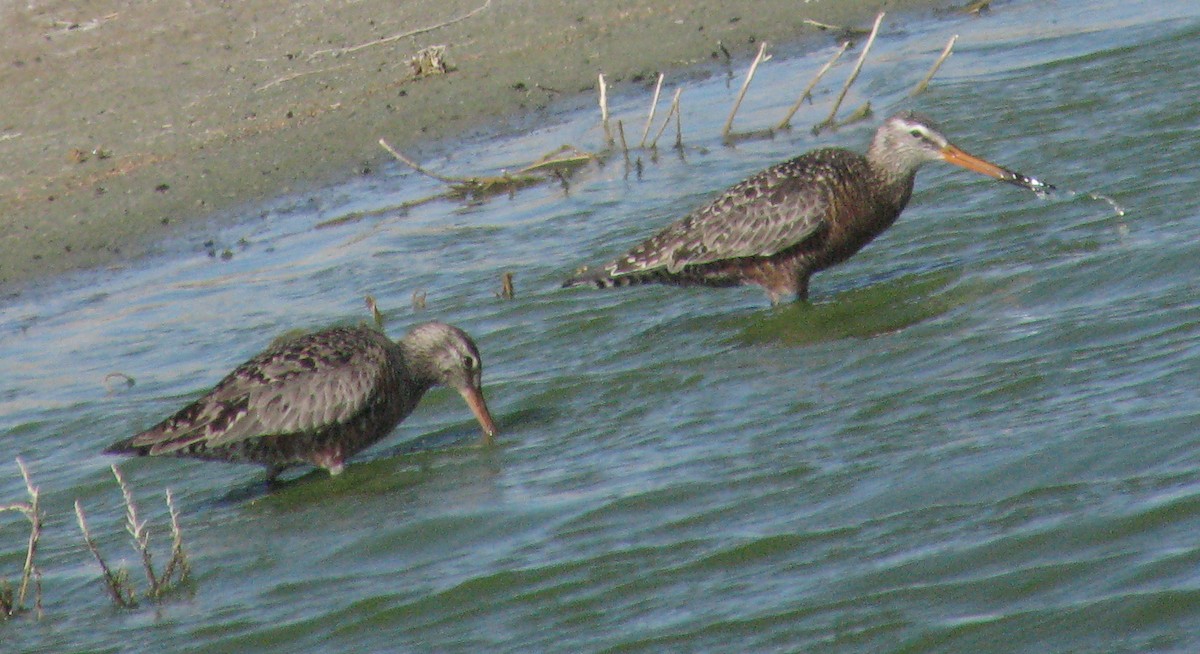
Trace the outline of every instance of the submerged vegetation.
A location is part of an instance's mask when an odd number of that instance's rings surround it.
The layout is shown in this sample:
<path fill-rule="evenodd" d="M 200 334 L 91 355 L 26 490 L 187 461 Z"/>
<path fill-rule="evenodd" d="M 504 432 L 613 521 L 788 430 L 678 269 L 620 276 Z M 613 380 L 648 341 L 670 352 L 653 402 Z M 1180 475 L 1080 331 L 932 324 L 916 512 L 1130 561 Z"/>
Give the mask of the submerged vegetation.
<path fill-rule="evenodd" d="M 112 470 L 122 494 L 125 510 L 125 527 L 141 560 L 147 579 L 146 589 L 139 592 L 131 580 L 128 570 L 122 568 L 115 570 L 104 560 L 88 527 L 81 503 L 76 499 L 74 506 L 78 524 L 82 532 L 85 545 L 99 563 L 108 594 L 115 604 L 124 608 L 136 608 L 140 599 L 156 600 L 187 581 L 190 574 L 190 567 L 184 547 L 179 521 L 179 513 L 170 490 L 165 491 L 172 539 L 167 564 L 159 571 L 155 569 L 150 541 L 150 533 L 145 520 L 138 518 L 138 510 L 130 487 L 118 468 L 114 465 Z M 36 559 L 45 521 L 45 514 L 40 505 L 40 489 L 34 485 L 27 465 L 18 457 L 16 463 L 25 484 L 28 499 L 0 505 L 0 514 L 11 512 L 21 514 L 29 522 L 30 530 L 25 543 L 24 561 L 18 582 L 14 583 L 0 574 L 0 620 L 31 612 L 39 620 L 42 616 L 42 571 L 37 564 Z"/>
<path fill-rule="evenodd" d="M 0 616 L 6 619 L 29 610 L 26 604 L 32 587 L 35 617 L 41 618 L 42 612 L 41 572 L 36 565 L 35 559 L 44 521 L 44 515 L 39 504 L 39 489 L 33 485 L 28 469 L 21 459 L 17 457 L 16 462 L 25 484 L 29 501 L 20 501 L 0 506 L 0 513 L 11 511 L 22 514 L 30 524 L 30 532 L 27 540 L 25 557 L 18 586 L 15 590 L 7 578 L 0 577 Z"/>
<path fill-rule="evenodd" d="M 139 595 L 144 599 L 155 600 L 186 581 L 190 573 L 190 568 L 184 548 L 178 519 L 179 515 L 170 490 L 165 491 L 172 538 L 169 560 L 160 573 L 155 570 L 150 542 L 150 533 L 145 520 L 139 519 L 137 507 L 131 489 L 117 466 L 112 464 L 111 468 L 121 491 L 125 507 L 126 529 L 141 560 L 147 579 L 147 588 Z M 99 564 L 108 594 L 114 603 L 123 608 L 136 608 L 139 604 L 138 593 L 127 569 L 122 568 L 115 571 L 107 564 L 89 530 L 81 503 L 76 499 L 74 506 L 78 524 L 86 546 Z"/>

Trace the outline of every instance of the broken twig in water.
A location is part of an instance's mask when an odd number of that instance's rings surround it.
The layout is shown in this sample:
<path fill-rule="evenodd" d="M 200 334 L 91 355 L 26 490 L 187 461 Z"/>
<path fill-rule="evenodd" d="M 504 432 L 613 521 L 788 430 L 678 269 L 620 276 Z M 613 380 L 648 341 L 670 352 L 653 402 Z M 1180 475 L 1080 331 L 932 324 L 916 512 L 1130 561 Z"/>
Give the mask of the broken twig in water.
<path fill-rule="evenodd" d="M 618 119 L 617 126 L 619 140 L 623 154 L 627 164 L 629 163 L 629 150 L 626 139 L 622 121 Z"/>
<path fill-rule="evenodd" d="M 459 178 L 447 176 L 425 169 L 392 147 L 386 140 L 381 138 L 378 143 L 395 158 L 410 167 L 417 172 L 424 175 L 447 184 L 454 184 L 469 181 L 467 178 Z"/>
<path fill-rule="evenodd" d="M 128 581 L 128 574 L 126 570 L 122 569 L 115 573 L 109 567 L 101 555 L 94 539 L 90 533 L 80 501 L 76 499 L 74 506 L 78 524 L 82 532 L 85 544 L 100 566 L 106 585 L 106 589 L 113 602 L 123 608 L 133 608 L 137 606 L 135 594 Z"/>
<path fill-rule="evenodd" d="M 674 148 L 682 152 L 683 148 L 681 116 L 681 112 L 678 105 L 678 91 L 675 98 L 676 103 L 675 108 L 676 139 L 674 144 Z"/>
<path fill-rule="evenodd" d="M 806 99 L 811 100 L 811 94 L 816 85 L 819 81 L 831 68 L 835 64 L 850 45 L 850 41 L 844 41 L 835 54 L 819 70 L 779 124 L 777 125 L 776 130 L 780 130 L 789 129 L 791 119 L 801 106 Z"/>
<path fill-rule="evenodd" d="M 645 147 L 646 142 L 656 111 L 657 104 L 659 100 L 662 85 L 665 75 L 661 72 L 658 77 L 644 129 L 638 147 L 641 148 Z"/>
<path fill-rule="evenodd" d="M 990 9 L 990 4 L 991 0 L 976 0 L 959 9 L 964 13 L 977 16 Z"/>
<path fill-rule="evenodd" d="M 41 572 L 36 566 L 35 560 L 44 520 L 44 516 L 39 505 L 40 492 L 38 487 L 34 486 L 25 463 L 18 457 L 16 462 L 24 481 L 29 498 L 29 502 L 19 502 L 0 506 L 0 512 L 11 510 L 22 513 L 30 523 L 30 530 L 19 588 L 14 597 L 7 581 L 3 582 L 4 592 L 0 592 L 0 617 L 10 617 L 25 610 L 25 601 L 32 582 L 35 599 L 35 615 L 39 620 L 42 616 Z"/>
<path fill-rule="evenodd" d="M 514 175 L 506 174 L 490 177 L 452 177 L 429 171 L 396 150 L 382 138 L 378 143 L 395 158 L 420 173 L 447 184 L 451 186 L 451 195 L 459 197 L 481 197 L 498 193 L 509 192 L 544 181 L 545 177 L 534 175 Z"/>
<path fill-rule="evenodd" d="M 310 61 L 322 55 L 331 54 L 335 57 L 351 53 L 367 48 L 392 42 L 405 38 L 440 29 L 468 19 L 485 10 L 491 5 L 491 0 L 485 0 L 483 5 L 455 18 L 433 25 L 412 30 L 376 40 L 349 47 L 318 50 L 307 56 Z"/>
<path fill-rule="evenodd" d="M 911 97 L 918 95 L 926 90 L 930 82 L 941 66 L 950 55 L 953 47 L 959 35 L 953 35 L 948 42 L 939 56 L 926 75 L 912 90 L 909 95 Z"/>
<path fill-rule="evenodd" d="M 843 120 L 838 124 L 842 125 L 846 125 L 865 120 L 871 117 L 873 114 L 870 101 L 867 101 L 854 110 Z"/>
<path fill-rule="evenodd" d="M 667 114 L 664 119 L 663 122 L 649 145 L 649 149 L 656 149 L 657 142 L 669 124 L 672 116 L 676 117 L 677 130 L 681 129 L 679 126 L 679 118 L 680 106 L 679 104 L 682 87 L 678 87 L 675 92 L 673 99 Z M 677 135 L 677 142 L 681 144 L 681 135 Z"/>
<path fill-rule="evenodd" d="M 764 40 L 760 45 L 758 52 L 749 69 L 747 75 L 735 100 L 730 113 L 724 125 L 722 132 L 722 138 L 726 140 L 729 139 L 733 121 L 736 114 L 752 80 L 758 66 L 764 60 L 765 50 L 767 44 Z"/>
<path fill-rule="evenodd" d="M 859 36 L 867 34 L 869 30 L 851 27 L 840 26 L 824 23 L 811 19 L 806 19 L 802 22 L 823 31 L 833 31 L 846 36 Z"/>
<path fill-rule="evenodd" d="M 850 87 L 856 79 L 876 37 L 885 12 L 880 12 L 876 18 L 867 41 L 851 73 L 838 96 L 830 113 L 826 120 L 813 127 L 814 134 L 827 128 L 836 127 L 836 115 Z"/>
<path fill-rule="evenodd" d="M 515 294 L 513 280 L 515 275 L 511 272 L 507 271 L 502 274 L 502 284 L 501 291 L 497 292 L 497 297 L 504 299 L 513 299 Z"/>
<path fill-rule="evenodd" d="M 544 156 L 537 161 L 519 170 L 518 174 L 530 174 L 541 173 L 556 176 L 573 173 L 578 168 L 599 159 L 598 155 L 583 151 L 569 145 L 564 145 Z"/>
<path fill-rule="evenodd" d="M 384 318 L 378 307 L 376 300 L 372 295 L 365 295 L 365 304 L 371 315 L 376 327 L 380 331 L 384 331 Z"/>
<path fill-rule="evenodd" d="M 599 102 L 601 113 L 602 126 L 604 131 L 606 146 L 610 147 L 614 144 L 609 123 L 609 115 L 607 97 L 607 87 L 603 73 L 598 75 L 599 98 Z"/>

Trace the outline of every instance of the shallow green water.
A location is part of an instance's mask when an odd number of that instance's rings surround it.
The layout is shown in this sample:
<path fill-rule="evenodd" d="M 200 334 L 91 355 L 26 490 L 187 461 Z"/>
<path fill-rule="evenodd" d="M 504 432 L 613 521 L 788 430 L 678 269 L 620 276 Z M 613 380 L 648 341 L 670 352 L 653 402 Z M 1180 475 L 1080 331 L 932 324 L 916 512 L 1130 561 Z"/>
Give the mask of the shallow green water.
<path fill-rule="evenodd" d="M 0 622 L 3 651 L 415 651 L 1196 652 L 1200 647 L 1200 402 L 1199 165 L 1200 7 L 1195 2 L 1002 2 L 985 18 L 892 16 L 847 104 L 871 100 L 878 115 L 909 106 L 935 116 L 960 147 L 1069 189 L 1109 195 L 1128 211 L 1120 218 L 1106 203 L 1064 193 L 1046 199 L 945 166 L 923 170 L 911 205 L 896 226 L 850 262 L 813 279 L 813 306 L 770 308 L 758 289 L 560 290 L 557 283 L 579 264 L 602 262 L 749 173 L 823 143 L 862 149 L 878 119 L 815 138 L 804 129 L 724 149 L 716 138 L 745 66 L 689 76 L 684 93 L 686 156 L 645 161 L 640 177 L 616 159 L 576 176 L 569 189 L 542 187 L 470 207 L 445 202 L 400 209 L 438 186 L 399 167 L 246 212 L 247 219 L 196 236 L 234 254 L 226 262 L 187 242 L 165 244 L 159 258 L 63 280 L 0 306 L 0 504 L 24 498 L 13 457 L 22 456 L 42 490 L 47 521 L 40 554 L 45 616 Z M 334 478 L 312 473 L 268 494 L 256 468 L 164 460 L 122 462 L 164 558 L 164 487 L 175 492 L 195 576 L 187 589 L 129 612 L 111 607 L 76 530 L 71 503 L 82 501 L 101 549 L 138 573 L 102 446 L 160 420 L 287 329 L 366 320 L 362 296 L 376 297 L 395 336 L 412 323 L 437 317 L 466 327 L 482 346 L 488 398 L 502 430 L 500 447 L 486 452 L 470 446 L 478 428 L 453 392 L 434 391 L 396 433 Z M 515 167 L 565 142 L 595 148 L 600 137 L 590 103 L 531 134 L 467 144 L 472 154 L 428 163 L 451 174 Z M 737 122 L 744 130 L 773 124 L 832 50 L 778 53 L 761 68 Z M 0 513 L 0 575 L 15 578 L 22 562 L 25 526 L 16 514 Z M 903 97 L 954 32 L 961 40 L 929 92 L 912 102 Z M 796 124 L 819 121 L 850 68 L 838 67 Z M 618 87 L 615 114 L 639 127 L 649 91 Z M 502 271 L 516 272 L 516 299 L 496 299 Z M 104 377 L 119 370 L 136 385 L 106 390 Z M 328 228 L 314 225 L 356 212 L 367 217 Z M 414 290 L 428 293 L 425 311 L 409 308 Z"/>

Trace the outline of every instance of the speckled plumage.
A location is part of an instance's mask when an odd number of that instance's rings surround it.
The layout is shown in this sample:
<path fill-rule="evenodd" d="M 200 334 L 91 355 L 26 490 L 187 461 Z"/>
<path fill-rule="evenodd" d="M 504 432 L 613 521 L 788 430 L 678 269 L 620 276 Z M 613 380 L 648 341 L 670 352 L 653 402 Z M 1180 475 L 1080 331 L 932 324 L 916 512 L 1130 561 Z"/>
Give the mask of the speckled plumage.
<path fill-rule="evenodd" d="M 237 367 L 205 395 L 147 431 L 111 445 L 105 453 L 147 456 L 173 456 L 266 465 L 271 479 L 288 466 L 308 463 L 339 473 L 347 458 L 387 436 L 415 407 L 425 392 L 434 385 L 449 385 L 462 393 L 484 430 L 487 443 L 496 430 L 482 397 L 480 357 L 476 345 L 464 331 L 435 321 L 418 326 L 397 343 L 370 327 L 333 328 L 282 341 Z"/>
<path fill-rule="evenodd" d="M 968 155 L 949 143 L 927 118 L 907 112 L 889 118 L 877 131 L 866 156 L 840 148 L 818 149 L 767 169 L 726 190 L 712 202 L 677 221 L 621 257 L 592 271 L 585 270 L 564 282 L 563 286 L 592 285 L 602 288 L 648 283 L 715 286 L 762 285 L 774 302 L 789 294 L 807 300 L 809 277 L 818 271 L 846 260 L 894 223 L 910 198 L 917 169 L 927 161 L 942 159 L 1025 187 L 1040 183 Z"/>

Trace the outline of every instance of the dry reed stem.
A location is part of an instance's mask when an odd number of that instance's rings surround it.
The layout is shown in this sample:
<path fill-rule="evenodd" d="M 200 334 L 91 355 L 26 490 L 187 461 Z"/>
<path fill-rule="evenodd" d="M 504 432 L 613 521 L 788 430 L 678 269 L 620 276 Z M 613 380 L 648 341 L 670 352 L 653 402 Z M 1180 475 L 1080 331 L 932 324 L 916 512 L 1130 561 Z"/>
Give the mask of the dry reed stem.
<path fill-rule="evenodd" d="M 133 608 L 138 605 L 133 591 L 127 583 L 127 574 L 123 570 L 115 573 L 111 570 L 101 555 L 95 542 L 89 531 L 81 504 L 77 498 L 74 505 L 77 521 L 82 533 L 86 546 L 93 555 L 100 567 L 106 583 L 106 588 L 110 596 L 117 605 L 123 608 Z"/>
<path fill-rule="evenodd" d="M 350 67 L 350 63 L 340 65 L 316 70 L 297 72 L 280 77 L 254 89 L 255 92 L 263 91 L 274 86 L 288 82 L 301 77 L 329 72 L 340 69 Z"/>
<path fill-rule="evenodd" d="M 33 485 L 27 468 L 24 462 L 18 457 L 16 461 L 22 475 L 30 500 L 27 511 L 25 515 L 31 524 L 31 530 L 27 545 L 26 558 L 23 567 L 22 579 L 17 598 L 17 606 L 23 606 L 27 594 L 29 583 L 35 573 L 39 575 L 34 562 L 43 523 L 43 518 L 39 505 L 40 490 Z M 40 608 L 40 585 L 39 583 L 37 604 Z"/>
<path fill-rule="evenodd" d="M 436 180 L 448 184 L 465 183 L 471 181 L 467 178 L 451 177 L 427 170 L 392 147 L 385 139 L 381 138 L 378 143 L 395 158 L 410 167 L 417 172 Z"/>
<path fill-rule="evenodd" d="M 679 94 L 677 90 L 674 101 L 674 107 L 676 131 L 676 139 L 674 145 L 675 149 L 682 151 L 684 147 L 682 137 L 681 114 L 681 110 L 678 104 Z"/>
<path fill-rule="evenodd" d="M 617 124 L 619 140 L 625 158 L 628 162 L 629 154 L 629 149 L 627 144 L 623 125 L 623 121 L 619 120 L 618 119 Z"/>
<path fill-rule="evenodd" d="M 545 178 L 540 176 L 503 174 L 499 176 L 469 177 L 453 177 L 440 174 L 424 168 L 398 151 L 381 138 L 378 143 L 395 158 L 420 173 L 451 186 L 451 196 L 465 197 L 481 197 L 497 193 L 514 190 L 542 182 Z"/>
<path fill-rule="evenodd" d="M 12 510 L 23 514 L 30 523 L 30 533 L 27 543 L 26 554 L 22 569 L 21 583 L 15 596 L 10 595 L 0 602 L 0 608 L 5 616 L 10 616 L 19 611 L 23 611 L 31 582 L 34 587 L 35 605 L 37 618 L 41 619 L 41 573 L 35 564 L 35 560 L 43 525 L 44 516 L 40 508 L 40 489 L 33 485 L 28 469 L 21 458 L 17 457 L 16 462 L 24 481 L 29 498 L 29 502 L 16 502 L 0 507 L 0 512 Z"/>
<path fill-rule="evenodd" d="M 177 583 L 183 583 L 190 574 L 190 568 L 183 546 L 182 533 L 179 524 L 179 514 L 174 502 L 172 493 L 168 487 L 165 492 L 170 519 L 172 535 L 172 552 L 171 557 L 161 578 L 169 584 L 177 569 L 179 573 Z"/>
<path fill-rule="evenodd" d="M 832 31 L 839 32 L 844 35 L 848 36 L 863 35 L 869 31 L 856 28 L 839 26 L 820 22 L 812 19 L 805 19 L 803 23 L 813 26 L 822 31 Z"/>
<path fill-rule="evenodd" d="M 468 19 L 487 9 L 491 4 L 491 0 L 485 0 L 484 4 L 462 15 L 435 25 L 424 27 L 349 47 L 318 50 L 308 56 L 309 61 L 323 55 L 332 53 L 335 57 L 355 52 L 367 48 L 396 41 L 405 38 L 440 29 Z"/>
<path fill-rule="evenodd" d="M 730 113 L 724 125 L 722 132 L 722 138 L 727 139 L 731 131 L 734 118 L 746 93 L 758 66 L 764 60 L 765 50 L 767 44 L 764 40 L 760 45 L 758 52 L 749 69 L 746 77 L 736 98 Z"/>
<path fill-rule="evenodd" d="M 384 318 L 377 305 L 375 298 L 370 295 L 365 295 L 365 304 L 372 317 L 377 329 L 383 332 L 384 326 Z"/>
<path fill-rule="evenodd" d="M 573 172 L 577 168 L 599 159 L 599 155 L 580 150 L 572 145 L 564 145 L 545 155 L 535 162 L 519 170 L 517 174 L 546 173 L 554 175 Z"/>
<path fill-rule="evenodd" d="M 670 108 L 659 129 L 655 135 L 649 146 L 650 149 L 656 149 L 657 142 L 669 124 L 673 114 L 677 119 L 677 125 L 679 124 L 678 121 L 680 109 L 679 101 L 682 87 L 677 87 Z M 679 139 L 681 141 L 681 135 Z"/>
<path fill-rule="evenodd" d="M 638 146 L 640 148 L 644 148 L 656 112 L 656 108 L 659 100 L 661 89 L 665 76 L 662 72 L 658 77 L 642 136 Z"/>
<path fill-rule="evenodd" d="M 149 532 L 145 529 L 145 520 L 138 520 L 137 509 L 131 490 L 117 466 L 113 463 L 110 467 L 120 488 L 126 508 L 126 530 L 134 541 L 134 545 L 141 555 L 143 567 L 150 585 L 151 593 L 157 594 L 160 581 L 154 571 L 152 563 L 152 554 L 149 548 Z"/>
<path fill-rule="evenodd" d="M 776 130 L 790 129 L 790 121 L 806 99 L 811 99 L 811 93 L 820 80 L 832 67 L 840 58 L 850 45 L 850 41 L 844 41 L 836 53 L 822 66 L 778 125 L 777 124 Z"/>
<path fill-rule="evenodd" d="M 879 27 L 886 12 L 880 12 L 877 16 L 867 41 L 850 75 L 839 94 L 827 119 L 814 127 L 814 133 L 818 133 L 827 127 L 836 127 L 836 115 L 850 87 L 856 79 L 870 50 L 877 35 Z"/>
<path fill-rule="evenodd" d="M 496 294 L 502 299 L 513 299 L 515 295 L 514 282 L 513 284 L 514 275 L 511 271 L 506 271 L 501 275 L 502 283 L 501 291 Z"/>
<path fill-rule="evenodd" d="M 951 53 L 951 51 L 958 38 L 957 34 L 951 37 L 941 53 L 924 78 L 914 87 L 908 96 L 913 97 L 925 91 L 934 76 Z"/>
<path fill-rule="evenodd" d="M 611 147 L 614 143 L 611 132 L 609 121 L 609 114 L 607 96 L 607 85 L 603 73 L 598 74 L 599 98 L 599 104 L 601 112 L 602 125 L 604 132 L 606 145 Z"/>

